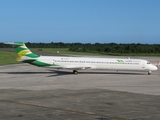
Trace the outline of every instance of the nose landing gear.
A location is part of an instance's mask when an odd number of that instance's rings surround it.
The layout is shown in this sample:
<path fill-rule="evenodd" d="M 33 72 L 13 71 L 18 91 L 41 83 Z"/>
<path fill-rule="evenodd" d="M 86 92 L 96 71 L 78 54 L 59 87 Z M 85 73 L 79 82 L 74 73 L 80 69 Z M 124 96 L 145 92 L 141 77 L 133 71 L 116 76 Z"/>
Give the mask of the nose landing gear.
<path fill-rule="evenodd" d="M 148 75 L 151 75 L 151 71 L 148 71 Z"/>

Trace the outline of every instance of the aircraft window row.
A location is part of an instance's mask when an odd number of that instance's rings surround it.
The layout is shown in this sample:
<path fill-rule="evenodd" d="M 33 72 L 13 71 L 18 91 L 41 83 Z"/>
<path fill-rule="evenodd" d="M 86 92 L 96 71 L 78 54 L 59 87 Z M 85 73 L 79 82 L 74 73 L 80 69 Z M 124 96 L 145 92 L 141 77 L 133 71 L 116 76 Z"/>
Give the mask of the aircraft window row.
<path fill-rule="evenodd" d="M 55 62 L 68 62 L 81 63 L 96 63 L 109 64 L 126 64 L 139 65 L 139 63 L 132 63 L 128 62 L 130 63 L 122 62 L 103 62 L 89 61 L 69 61 L 59 60 L 55 60 Z"/>

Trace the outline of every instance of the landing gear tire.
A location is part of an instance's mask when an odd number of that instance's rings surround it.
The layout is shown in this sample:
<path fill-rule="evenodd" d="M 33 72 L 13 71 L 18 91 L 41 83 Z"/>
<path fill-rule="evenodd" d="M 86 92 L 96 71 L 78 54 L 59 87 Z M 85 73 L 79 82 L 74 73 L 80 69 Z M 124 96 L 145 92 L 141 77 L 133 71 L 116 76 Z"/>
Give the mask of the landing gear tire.
<path fill-rule="evenodd" d="M 148 75 L 151 75 L 151 71 L 148 71 Z"/>
<path fill-rule="evenodd" d="M 73 70 L 73 74 L 77 75 L 78 73 L 78 71 L 77 70 Z"/>

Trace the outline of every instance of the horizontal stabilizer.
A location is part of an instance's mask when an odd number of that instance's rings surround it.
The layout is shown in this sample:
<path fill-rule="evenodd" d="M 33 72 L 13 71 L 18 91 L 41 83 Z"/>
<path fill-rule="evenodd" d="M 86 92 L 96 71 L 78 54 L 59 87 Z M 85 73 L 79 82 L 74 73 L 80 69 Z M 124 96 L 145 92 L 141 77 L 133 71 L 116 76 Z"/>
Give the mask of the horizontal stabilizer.
<path fill-rule="evenodd" d="M 22 42 L 4 42 L 4 44 L 7 44 L 15 46 L 23 46 L 25 44 Z"/>

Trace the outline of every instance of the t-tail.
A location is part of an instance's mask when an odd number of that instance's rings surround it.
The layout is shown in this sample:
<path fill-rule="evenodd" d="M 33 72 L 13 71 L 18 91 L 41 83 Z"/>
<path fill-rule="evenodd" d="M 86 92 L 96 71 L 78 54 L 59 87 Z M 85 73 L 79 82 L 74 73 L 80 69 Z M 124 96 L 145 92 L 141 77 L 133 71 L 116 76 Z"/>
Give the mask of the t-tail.
<path fill-rule="evenodd" d="M 39 55 L 37 55 L 31 52 L 26 46 L 23 42 L 8 42 L 4 44 L 8 44 L 13 46 L 15 51 L 17 52 L 18 56 L 17 61 L 26 62 L 27 63 L 31 63 L 32 65 L 32 62 L 36 60 L 38 57 L 39 59 Z"/>

